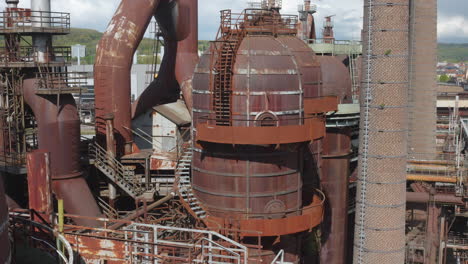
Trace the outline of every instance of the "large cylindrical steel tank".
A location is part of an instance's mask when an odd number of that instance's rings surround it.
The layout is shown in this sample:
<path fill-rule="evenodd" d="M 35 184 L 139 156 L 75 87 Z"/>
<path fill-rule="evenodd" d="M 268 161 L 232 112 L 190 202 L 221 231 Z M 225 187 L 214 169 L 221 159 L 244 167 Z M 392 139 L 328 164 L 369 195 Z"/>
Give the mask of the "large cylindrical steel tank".
<path fill-rule="evenodd" d="M 0 263 L 4 263 L 8 264 L 11 262 L 10 245 L 8 230 L 9 225 L 8 224 L 8 209 L 4 190 L 3 183 L 0 176 Z"/>
<path fill-rule="evenodd" d="M 235 146 L 224 144 L 213 144 L 202 147 L 195 146 L 193 165 L 192 169 L 193 185 L 196 194 L 210 214 L 220 217 L 237 218 L 278 218 L 299 214 L 302 206 L 302 177 L 301 151 L 297 151 L 298 145 L 282 146 L 247 145 Z M 232 126 L 236 127 L 301 125 L 303 121 L 303 102 L 304 92 L 300 66 L 302 62 L 298 62 L 289 46 L 300 46 L 310 52 L 302 54 L 304 60 L 312 61 L 314 54 L 302 41 L 295 37 L 287 36 L 260 36 L 252 35 L 244 38 L 237 52 L 233 73 L 232 96 Z M 212 94 L 210 90 L 210 59 L 212 54 L 208 53 L 202 56 L 194 76 L 193 107 L 194 127 L 202 120 L 213 113 Z"/>
<path fill-rule="evenodd" d="M 304 217 L 303 207 L 311 202 L 310 192 L 303 193 L 303 183 L 318 174 L 304 175 L 303 157 L 307 147 L 307 142 L 300 142 L 264 145 L 255 143 L 241 144 L 212 143 L 195 141 L 192 168 L 192 187 L 196 196 L 209 215 L 230 223 L 227 228 L 239 228 L 238 223 L 244 220 L 284 220 L 281 235 L 262 238 L 262 252 L 252 250 L 251 258 L 260 258 L 266 263 L 272 262 L 278 248 L 285 249 L 287 261 L 298 263 L 301 250 L 301 236 L 294 232 L 284 231 L 299 225 L 299 218 Z M 229 126 L 233 127 L 233 134 L 237 128 L 306 126 L 307 120 L 304 113 L 304 99 L 318 97 L 321 74 L 319 65 L 314 53 L 303 41 L 292 35 L 277 35 L 247 34 L 241 41 L 233 57 L 232 77 L 230 100 L 224 102 L 229 109 Z M 220 117 L 213 85 L 213 79 L 218 78 L 224 81 L 225 77 L 213 77 L 210 73 L 215 61 L 222 61 L 223 51 L 212 47 L 209 52 L 202 56 L 194 75 L 193 84 L 193 138 L 197 139 L 197 126 L 204 123 L 220 125 L 216 118 Z M 269 226 L 268 222 L 256 223 L 260 226 Z M 249 230 L 256 231 L 254 223 Z M 252 133 L 262 133 L 252 128 Z M 289 137 L 295 136 L 293 131 Z"/>
<path fill-rule="evenodd" d="M 330 263 L 341 264 L 346 262 L 345 256 L 347 243 L 346 229 L 348 220 L 348 182 L 351 148 L 351 128 L 337 125 L 327 125 L 327 132 L 323 141 L 322 164 L 320 181 L 322 189 L 327 198 L 324 221 L 321 227 L 322 241 L 322 246 L 320 254 L 321 263 Z M 337 96 L 340 104 L 348 104 L 352 103 L 352 88 L 350 75 L 348 70 L 344 64 L 336 57 L 330 56 L 318 56 L 322 71 L 322 80 L 321 95 L 326 96 Z M 341 113 L 337 113 L 331 118 L 339 118 Z M 345 115 L 343 119 L 350 118 Z"/>

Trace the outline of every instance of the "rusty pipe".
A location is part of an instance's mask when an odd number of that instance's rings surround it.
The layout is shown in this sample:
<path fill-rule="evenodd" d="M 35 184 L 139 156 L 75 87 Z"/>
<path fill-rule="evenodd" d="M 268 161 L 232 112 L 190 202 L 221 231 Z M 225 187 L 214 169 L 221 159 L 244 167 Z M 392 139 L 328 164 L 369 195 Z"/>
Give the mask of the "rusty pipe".
<path fill-rule="evenodd" d="M 407 180 L 410 181 L 414 181 L 433 182 L 454 183 L 457 183 L 457 181 L 456 177 L 450 177 L 436 176 L 421 174 L 407 174 Z"/>
<path fill-rule="evenodd" d="M 180 9 L 184 11 L 187 14 L 182 21 L 185 28 L 189 29 L 188 36 L 183 40 L 178 42 L 176 64 L 176 78 L 180 86 L 185 103 L 191 114 L 192 106 L 192 79 L 194 71 L 199 59 L 198 52 L 198 0 L 179 0 Z"/>
<path fill-rule="evenodd" d="M 348 214 L 348 182 L 351 147 L 350 129 L 346 128 L 342 129 L 329 129 L 323 141 L 322 171 L 321 186 L 327 197 L 327 202 L 325 218 L 322 227 L 323 239 L 322 248 L 320 253 L 321 263 L 333 263 L 340 264 L 345 263 L 346 245 Z"/>
<path fill-rule="evenodd" d="M 327 203 L 324 221 L 322 225 L 322 248 L 320 254 L 320 262 L 342 264 L 346 262 L 347 242 L 348 210 L 348 179 L 350 172 L 351 136 L 351 128 L 327 128 L 326 135 L 323 140 L 322 170 L 321 179 L 321 186 L 327 197 Z M 318 57 L 321 66 L 322 76 L 321 96 L 338 96 L 339 102 L 343 104 L 350 103 L 352 98 L 351 83 L 349 72 L 343 63 L 335 57 L 328 56 Z"/>
<path fill-rule="evenodd" d="M 164 48 L 165 50 L 164 55 L 157 78 L 149 85 L 132 105 L 132 117 L 135 118 L 143 114 L 154 106 L 157 105 L 170 102 L 174 102 L 179 98 L 179 94 L 173 92 L 178 90 L 178 84 L 175 75 L 175 69 L 177 49 L 177 42 L 172 40 L 166 39 Z"/>
<path fill-rule="evenodd" d="M 433 201 L 436 203 L 452 204 L 456 204 L 463 205 L 463 201 L 461 197 L 456 197 L 455 195 L 443 194 L 435 194 L 432 199 L 431 196 L 428 192 L 407 192 L 406 196 L 407 202 L 416 203 L 428 203 L 429 201 Z"/>
<path fill-rule="evenodd" d="M 3 185 L 3 181 L 0 176 L 0 263 L 10 263 L 11 257 L 10 244 L 8 228 L 8 208 L 4 189 Z"/>
<path fill-rule="evenodd" d="M 80 123 L 75 102 L 72 95 L 60 95 L 60 100 L 55 96 L 44 96 L 36 95 L 35 93 L 39 80 L 35 79 L 25 79 L 23 83 L 23 91 L 26 104 L 28 104 L 34 113 L 38 128 L 38 136 L 39 148 L 45 150 L 50 153 L 52 189 L 58 199 L 63 199 L 65 208 L 68 213 L 92 217 L 97 217 L 101 216 L 99 208 L 81 172 L 79 147 L 80 145 Z M 89 226 L 96 226 L 98 222 L 90 220 L 76 220 L 77 224 Z"/>
<path fill-rule="evenodd" d="M 160 5 L 155 15 L 164 37 L 165 41 L 165 51 L 158 76 L 145 90 L 139 97 L 132 107 L 132 117 L 135 118 L 157 105 L 176 101 L 179 97 L 178 90 L 181 90 L 186 105 L 190 113 L 192 106 L 192 79 L 195 67 L 199 60 L 198 53 L 198 0 L 180 0 L 175 4 Z"/>
<path fill-rule="evenodd" d="M 166 196 L 155 202 L 145 207 L 143 207 L 136 209 L 131 215 L 121 220 L 126 221 L 132 221 L 137 218 L 152 210 L 161 205 L 169 201 L 175 197 L 175 193 L 171 193 Z M 125 222 L 119 222 L 109 227 L 110 230 L 115 230 L 125 225 Z"/>
<path fill-rule="evenodd" d="M 94 72 L 96 120 L 97 140 L 103 143 L 105 142 L 106 125 L 103 116 L 112 112 L 115 116 L 114 124 L 116 132 L 117 155 L 132 153 L 133 136 L 127 128 L 131 127 L 131 88 L 130 73 L 132 64 L 133 56 L 138 46 L 141 41 L 154 13 L 160 2 L 159 0 L 122 0 L 108 27 L 98 45 Z"/>

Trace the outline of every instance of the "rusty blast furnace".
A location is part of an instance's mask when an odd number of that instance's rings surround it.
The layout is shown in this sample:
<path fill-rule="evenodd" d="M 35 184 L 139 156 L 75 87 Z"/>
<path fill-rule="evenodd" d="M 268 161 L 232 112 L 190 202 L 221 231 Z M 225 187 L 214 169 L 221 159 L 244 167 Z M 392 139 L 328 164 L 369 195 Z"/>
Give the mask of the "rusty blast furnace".
<path fill-rule="evenodd" d="M 274 256 L 273 247 L 278 246 L 285 249 L 291 261 L 297 261 L 301 247 L 301 232 L 306 232 L 321 223 L 323 197 L 320 191 L 315 191 L 313 187 L 303 183 L 313 181 L 313 174 L 304 173 L 304 155 L 308 150 L 308 144 L 324 136 L 324 114 L 328 109 L 317 107 L 318 102 L 327 103 L 327 99 L 319 98 L 321 77 L 320 64 L 314 53 L 305 42 L 296 37 L 296 16 L 281 16 L 275 8 L 262 10 L 248 9 L 241 14 L 232 14 L 230 10 L 221 11 L 221 25 L 217 40 L 211 44 L 210 51 L 202 56 L 195 72 L 193 83 L 193 139 L 192 189 L 207 213 L 206 222 L 209 226 L 214 222 L 220 225 L 227 223 L 233 228 L 241 230 L 257 230 L 264 237 L 278 237 L 277 240 L 263 239 L 263 259 L 268 260 Z M 250 237 L 257 237 L 255 233 L 244 233 L 244 241 L 248 243 Z M 336 108 L 336 99 L 330 103 L 326 107 Z"/>

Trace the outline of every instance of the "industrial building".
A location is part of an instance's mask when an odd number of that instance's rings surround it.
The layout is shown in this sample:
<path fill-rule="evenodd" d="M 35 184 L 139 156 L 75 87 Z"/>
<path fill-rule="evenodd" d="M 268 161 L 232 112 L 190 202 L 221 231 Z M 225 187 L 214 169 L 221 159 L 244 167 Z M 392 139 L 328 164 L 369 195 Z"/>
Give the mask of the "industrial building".
<path fill-rule="evenodd" d="M 219 29 L 208 50 L 198 55 L 198 0 L 122 0 L 97 47 L 95 66 L 70 66 L 71 48 L 54 46 L 53 36 L 70 34 L 70 14 L 52 11 L 50 0 L 31 0 L 31 8 L 18 8 L 19 0 L 6 0 L 8 7 L 0 15 L 0 33 L 3 37 L 0 54 L 0 263 L 27 263 L 25 256 L 33 257 L 33 263 L 206 263 L 210 264 L 285 263 L 370 264 L 419 263 L 423 264 L 468 263 L 466 144 L 468 133 L 467 95 L 463 88 L 438 85 L 436 81 L 437 0 L 364 0 L 362 41 L 335 40 L 333 16 L 326 16 L 323 29 L 316 28 L 315 13 L 320 11 L 311 0 L 306 0 L 299 6 L 297 15 L 282 15 L 282 0 L 263 0 L 250 3 L 243 11 L 221 10 Z M 164 43 L 164 55 L 159 65 L 133 65 L 133 56 L 154 17 L 159 31 L 154 33 L 155 44 Z M 83 133 L 83 122 L 93 124 L 93 133 Z M 317 38 L 317 30 L 322 30 L 322 38 Z"/>

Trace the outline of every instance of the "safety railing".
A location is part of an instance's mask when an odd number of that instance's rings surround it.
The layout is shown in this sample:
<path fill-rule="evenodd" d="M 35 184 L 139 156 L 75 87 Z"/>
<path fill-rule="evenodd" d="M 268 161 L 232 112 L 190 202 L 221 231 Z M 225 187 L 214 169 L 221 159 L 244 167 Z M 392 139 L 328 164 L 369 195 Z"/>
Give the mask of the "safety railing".
<path fill-rule="evenodd" d="M 326 39 L 308 39 L 308 42 L 312 44 L 325 44 L 344 45 L 362 45 L 362 41 L 352 40 L 338 40 L 332 39 L 334 40 Z M 331 43 L 329 42 L 332 41 Z"/>
<path fill-rule="evenodd" d="M 122 163 L 113 157 L 110 156 L 104 148 L 95 143 L 89 145 L 89 153 L 90 159 L 94 160 L 94 165 L 102 172 L 111 180 L 125 191 L 134 198 L 135 198 L 143 194 L 146 190 L 140 179 L 136 177 L 134 171 L 126 168 Z"/>
<path fill-rule="evenodd" d="M 30 46 L 22 46 L 16 50 L 10 50 L 5 47 L 0 47 L 0 64 L 5 65 L 17 63 L 23 63 L 21 64 L 30 63 L 35 63 L 39 61 L 39 56 L 37 51 L 34 47 Z M 46 60 L 50 63 L 55 62 L 65 63 L 71 60 L 71 47 L 61 46 L 55 46 L 48 53 Z"/>
<path fill-rule="evenodd" d="M 74 264 L 74 252 L 68 240 L 61 234 L 46 224 L 45 223 L 41 223 L 31 220 L 33 216 L 41 218 L 35 211 L 30 211 L 30 214 L 13 212 L 10 212 L 10 224 L 11 228 L 21 230 L 22 233 L 27 231 L 27 238 L 31 240 L 31 245 L 36 245 L 44 251 L 52 255 L 56 255 L 59 260 L 60 258 L 60 263 L 69 264 Z M 60 247 L 56 246 L 60 244 Z"/>
<path fill-rule="evenodd" d="M 229 17 L 224 16 L 221 20 L 223 29 L 239 30 L 243 30 L 248 34 L 279 34 L 294 35 L 297 33 L 298 15 L 280 15 L 274 11 L 262 9 L 250 8 L 252 9 L 246 9 L 241 13 L 231 13 Z M 222 12 L 227 10 L 223 10 Z"/>
<path fill-rule="evenodd" d="M 26 163 L 26 153 L 8 152 L 4 151 L 6 152 L 0 152 L 0 166 L 24 166 Z"/>
<path fill-rule="evenodd" d="M 64 231 L 65 237 L 70 238 L 72 248 L 81 254 L 83 258 L 90 261 L 97 260 L 110 260 L 128 263 L 158 264 L 167 263 L 205 263 L 216 264 L 222 255 L 223 263 L 248 263 L 248 248 L 241 244 L 227 237 L 213 231 L 157 225 L 143 224 L 123 220 L 78 216 L 65 214 L 64 225 Z M 84 219 L 96 221 L 96 228 L 72 224 L 78 219 Z M 116 225 L 125 225 L 119 229 L 112 228 Z M 224 256 L 232 256 L 235 258 L 224 258 Z M 111 250 L 113 255 L 108 255 Z"/>
<path fill-rule="evenodd" d="M 0 33 L 47 33 L 66 34 L 70 32 L 70 13 L 37 11 L 31 11 L 30 9 L 12 8 L 4 12 L 0 12 Z"/>
<path fill-rule="evenodd" d="M 258 113 L 257 118 L 248 118 L 244 115 L 232 115 L 232 118 L 230 120 L 233 126 L 271 126 L 269 127 L 283 126 L 296 125 L 305 123 L 308 119 L 316 119 L 316 117 L 306 117 L 302 118 L 298 117 L 300 115 L 300 111 L 283 111 L 285 112 L 274 114 L 276 113 L 264 112 Z M 198 118 L 198 122 L 201 123 L 211 125 L 216 125 L 220 119 L 214 114 L 208 114 Z"/>
<path fill-rule="evenodd" d="M 81 93 L 83 92 L 81 87 L 87 85 L 87 73 L 71 72 L 39 72 L 41 73 L 36 73 L 36 77 L 39 81 L 36 89 L 36 93 L 41 94 L 52 94 L 75 93 Z"/>

